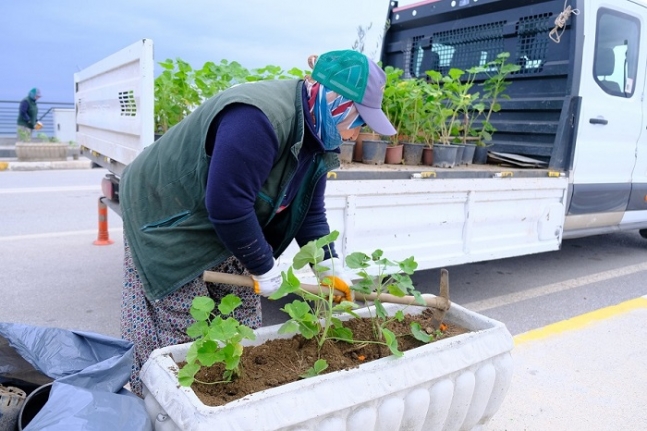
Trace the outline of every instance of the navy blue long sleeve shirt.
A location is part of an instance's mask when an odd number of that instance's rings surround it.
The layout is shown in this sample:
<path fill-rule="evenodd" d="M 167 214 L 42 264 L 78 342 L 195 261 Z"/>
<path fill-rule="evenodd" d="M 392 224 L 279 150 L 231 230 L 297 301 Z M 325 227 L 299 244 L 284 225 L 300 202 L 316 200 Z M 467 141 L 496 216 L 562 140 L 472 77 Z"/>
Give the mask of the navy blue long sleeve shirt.
<path fill-rule="evenodd" d="M 19 114 L 24 121 L 31 124 L 35 124 L 36 120 L 32 119 L 29 113 L 29 102 L 25 99 L 23 100 L 22 100 L 19 106 Z"/>
<path fill-rule="evenodd" d="M 254 211 L 254 205 L 257 195 L 268 176 L 278 154 L 278 141 L 269 119 L 256 107 L 244 104 L 234 104 L 222 111 L 214 121 L 211 136 L 207 141 L 207 153 L 212 155 L 207 181 L 206 202 L 209 218 L 222 242 L 245 266 L 253 274 L 258 275 L 269 271 L 273 265 L 272 249 L 264 237 Z M 295 239 L 300 246 L 329 233 L 324 202 L 326 180 L 324 176 L 317 184 L 308 213 Z M 297 171 L 290 184 L 282 204 L 283 208 L 289 206 L 297 191 L 304 175 L 315 154 L 324 152 L 323 145 L 313 132 L 312 120 L 308 114 L 304 113 L 306 127 L 303 145 L 300 152 Z M 326 252 L 326 258 L 337 257 L 333 244 Z"/>

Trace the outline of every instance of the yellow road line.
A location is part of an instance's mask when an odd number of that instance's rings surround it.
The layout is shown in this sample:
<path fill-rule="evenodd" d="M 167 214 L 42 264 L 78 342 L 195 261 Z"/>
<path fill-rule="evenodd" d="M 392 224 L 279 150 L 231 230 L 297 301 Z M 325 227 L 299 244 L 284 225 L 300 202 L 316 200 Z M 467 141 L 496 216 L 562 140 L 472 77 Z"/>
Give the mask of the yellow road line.
<path fill-rule="evenodd" d="M 607 307 L 562 321 L 518 335 L 514 337 L 515 346 L 528 342 L 542 339 L 568 331 L 579 329 L 596 322 L 603 320 L 634 310 L 643 308 L 647 309 L 647 296 L 631 300 L 612 306 Z"/>

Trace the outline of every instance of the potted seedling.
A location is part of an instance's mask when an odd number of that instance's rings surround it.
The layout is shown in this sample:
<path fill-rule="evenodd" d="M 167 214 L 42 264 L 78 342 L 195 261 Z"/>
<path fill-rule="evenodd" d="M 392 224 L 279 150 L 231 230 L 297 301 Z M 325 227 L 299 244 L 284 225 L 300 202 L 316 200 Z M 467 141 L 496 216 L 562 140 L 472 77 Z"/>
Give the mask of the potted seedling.
<path fill-rule="evenodd" d="M 438 96 L 427 100 L 427 110 L 432 113 L 430 116 L 432 121 L 431 128 L 437 130 L 437 137 L 433 147 L 433 165 L 438 167 L 451 168 L 456 165 L 458 147 L 450 145 L 460 129 L 459 113 L 458 106 L 461 100 L 455 92 L 456 88 L 456 81 L 460 82 L 463 71 L 456 69 L 450 69 L 447 76 L 443 76 L 439 71 L 431 70 L 427 71 L 428 81 L 426 85 L 429 87 L 428 92 Z"/>
<path fill-rule="evenodd" d="M 410 80 L 405 80 L 401 79 L 403 70 L 388 65 L 385 69 L 386 79 L 382 106 L 387 117 L 397 132 L 398 133 L 388 138 L 389 144 L 385 156 L 387 164 L 398 164 L 402 162 L 403 148 L 402 141 L 407 140 L 404 129 L 405 123 L 409 114 L 410 96 Z"/>
<path fill-rule="evenodd" d="M 509 99 L 508 95 L 503 93 L 511 83 L 506 79 L 510 74 L 519 71 L 521 67 L 519 65 L 507 63 L 510 53 L 504 52 L 499 54 L 483 68 L 488 77 L 483 83 L 483 94 L 481 102 L 483 106 L 483 111 L 479 113 L 483 118 L 481 122 L 481 128 L 471 134 L 477 137 L 476 146 L 475 163 L 484 164 L 487 159 L 487 142 L 492 141 L 492 135 L 496 130 L 490 121 L 492 114 L 500 111 L 501 107 L 499 99 Z"/>
<path fill-rule="evenodd" d="M 407 138 L 403 143 L 403 161 L 405 165 L 419 165 L 422 161 L 422 156 L 425 143 L 423 129 L 429 114 L 426 109 L 425 102 L 427 95 L 425 89 L 426 83 L 422 79 L 407 79 L 407 89 L 406 96 L 407 100 L 405 114 L 402 120 L 402 125 L 403 135 Z"/>
<path fill-rule="evenodd" d="M 201 299 L 194 303 L 197 321 L 190 331 L 199 338 L 195 342 L 155 350 L 142 369 L 141 378 L 145 386 L 145 403 L 152 419 L 166 423 L 157 425 L 167 430 L 256 429 L 290 430 L 349 429 L 377 430 L 434 429 L 444 426 L 453 429 L 480 429 L 501 405 L 512 376 L 512 338 L 504 325 L 454 304 L 443 314 L 445 298 L 422 295 L 413 287 L 410 276 L 417 266 L 413 257 L 397 262 L 386 259 L 378 249 L 371 254 L 351 253 L 346 257 L 346 267 L 358 274 L 354 285 L 355 301 L 335 299 L 335 291 L 316 285 L 314 291 L 306 288 L 297 275 L 300 268 L 311 266 L 323 284 L 331 278 L 322 276 L 322 271 L 335 268 L 322 268 L 323 250 L 338 234 L 334 232 L 325 238 L 307 244 L 295 255 L 292 266 L 283 273 L 283 283 L 275 298 L 290 294 L 299 298 L 283 307 L 288 316 L 286 323 L 252 331 L 238 324 L 230 315 L 238 301 L 230 296 L 218 304 L 220 316 L 212 317 L 217 324 L 206 323 L 214 305 Z M 234 383 L 245 376 L 267 387 L 251 394 L 242 394 Z M 218 393 L 224 388 L 225 398 L 236 395 L 237 399 L 217 405 L 208 405 L 216 396 L 207 391 L 215 386 Z M 343 348 L 342 360 L 346 368 L 338 369 L 339 357 L 332 353 L 335 346 Z M 372 306 L 357 307 L 362 295 L 372 295 Z M 407 304 L 388 304 L 384 295 L 406 299 Z M 295 382 L 281 383 L 285 371 L 297 375 Z M 264 364 L 272 359 L 275 343 L 281 355 L 274 365 Z M 409 340 L 417 347 L 405 350 L 400 343 Z M 203 365 L 202 360 L 219 364 L 216 370 Z M 384 357 L 371 361 L 374 352 L 383 352 Z M 365 332 L 355 325 L 362 322 L 368 325 Z M 270 365 L 270 370 L 258 371 L 257 366 Z M 449 336 L 453 328 L 464 328 L 455 335 Z M 285 359 L 288 353 L 297 354 L 291 359 Z M 433 310 L 422 303 L 435 305 Z"/>
<path fill-rule="evenodd" d="M 353 161 L 359 162 L 363 162 L 363 142 L 366 140 L 371 140 L 373 141 L 381 139 L 379 134 L 370 129 L 368 126 L 363 126 L 360 131 L 356 140 L 353 155 Z"/>

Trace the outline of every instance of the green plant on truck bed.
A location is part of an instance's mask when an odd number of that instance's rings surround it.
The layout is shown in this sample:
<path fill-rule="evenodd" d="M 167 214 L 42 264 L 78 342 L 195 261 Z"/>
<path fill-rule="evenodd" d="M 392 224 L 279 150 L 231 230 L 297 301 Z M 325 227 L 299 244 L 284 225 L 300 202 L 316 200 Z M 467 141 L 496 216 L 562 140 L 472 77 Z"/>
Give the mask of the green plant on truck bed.
<path fill-rule="evenodd" d="M 278 66 L 269 65 L 261 68 L 249 70 L 245 68 L 237 62 L 223 59 L 220 63 L 206 62 L 201 69 L 195 69 L 188 63 L 179 58 L 175 60 L 169 59 L 159 63 L 164 70 L 155 80 L 154 84 L 155 100 L 154 114 L 155 120 L 155 133 L 162 134 L 183 119 L 205 100 L 226 89 L 233 85 L 248 82 L 271 79 L 279 79 L 302 78 L 306 72 L 295 67 L 286 71 Z"/>

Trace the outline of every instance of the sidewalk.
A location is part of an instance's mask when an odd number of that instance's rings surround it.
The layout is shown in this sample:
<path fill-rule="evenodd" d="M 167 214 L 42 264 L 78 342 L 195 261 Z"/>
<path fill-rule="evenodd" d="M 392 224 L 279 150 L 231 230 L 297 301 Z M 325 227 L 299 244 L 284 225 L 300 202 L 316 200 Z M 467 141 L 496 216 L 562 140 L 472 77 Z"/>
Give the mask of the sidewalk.
<path fill-rule="evenodd" d="M 640 298 L 602 309 L 516 336 L 512 354 L 515 366 L 511 387 L 500 409 L 486 427 L 487 431 L 580 431 L 647 430 L 647 295 Z"/>

